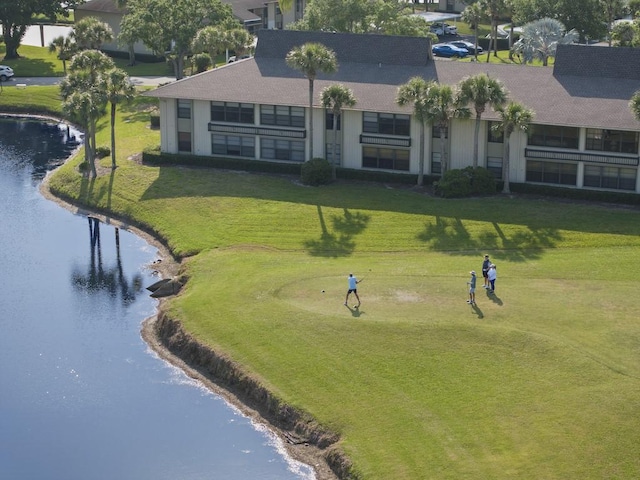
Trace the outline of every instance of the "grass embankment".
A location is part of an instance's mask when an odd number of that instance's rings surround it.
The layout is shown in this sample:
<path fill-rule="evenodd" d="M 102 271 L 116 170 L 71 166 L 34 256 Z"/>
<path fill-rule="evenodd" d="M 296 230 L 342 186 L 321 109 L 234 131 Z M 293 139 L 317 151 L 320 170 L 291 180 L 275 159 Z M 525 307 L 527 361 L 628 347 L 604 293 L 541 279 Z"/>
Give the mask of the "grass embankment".
<path fill-rule="evenodd" d="M 158 132 L 149 130 L 146 116 L 134 107 L 120 114 L 118 129 L 119 169 L 91 181 L 78 176 L 76 159 L 57 171 L 50 183 L 57 192 L 98 209 L 112 211 L 154 229 L 178 255 L 192 255 L 185 267 L 191 279 L 179 297 L 170 301 L 169 312 L 200 340 L 231 356 L 283 400 L 306 411 L 342 436 L 341 447 L 349 456 L 364 479 L 493 479 L 640 478 L 640 333 L 637 280 L 640 269 L 640 213 L 635 210 L 500 197 L 458 200 L 433 199 L 411 190 L 342 183 L 320 188 L 302 187 L 289 178 L 200 169 L 142 166 L 126 158 L 146 146 L 159 143 Z M 477 270 L 486 251 L 498 266 L 497 295 L 489 296 L 479 287 L 476 309 L 466 304 L 468 271 Z M 349 271 L 364 279 L 359 289 L 363 303 L 359 310 L 342 306 Z M 101 124 L 98 144 L 108 144 L 107 121 Z"/>

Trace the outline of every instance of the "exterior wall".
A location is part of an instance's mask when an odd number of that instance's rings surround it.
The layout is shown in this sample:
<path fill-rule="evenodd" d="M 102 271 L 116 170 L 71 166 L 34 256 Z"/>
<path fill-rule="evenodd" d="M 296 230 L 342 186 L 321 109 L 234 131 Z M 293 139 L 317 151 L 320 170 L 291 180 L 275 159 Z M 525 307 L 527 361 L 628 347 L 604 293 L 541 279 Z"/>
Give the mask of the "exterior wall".
<path fill-rule="evenodd" d="M 510 182 L 525 183 L 527 176 L 527 160 L 524 153 L 528 147 L 536 159 L 554 163 L 568 162 L 577 165 L 575 188 L 582 188 L 586 165 L 621 167 L 636 170 L 635 193 L 640 192 L 640 166 L 621 166 L 615 158 L 632 159 L 638 152 L 630 156 L 585 150 L 586 142 L 586 128 L 580 128 L 578 149 L 568 149 L 528 145 L 528 134 L 516 130 L 510 137 L 510 165 L 509 172 Z M 192 154 L 206 156 L 212 154 L 210 123 L 211 118 L 210 101 L 193 101 L 190 120 L 177 118 L 177 99 L 160 99 L 161 131 L 161 148 L 163 152 L 178 153 L 178 131 L 192 131 Z M 363 145 L 360 140 L 363 133 L 363 111 L 344 111 L 340 129 L 338 133 L 342 145 L 341 156 L 341 166 L 351 169 L 362 169 Z M 461 169 L 473 164 L 475 119 L 452 121 L 449 130 L 449 169 Z M 325 147 L 330 134 L 325 125 L 325 109 L 315 107 L 314 112 L 314 157 L 326 157 Z M 488 143 L 488 130 L 490 123 L 483 119 L 480 127 L 478 150 L 478 166 L 487 167 L 487 154 L 502 158 L 502 143 Z M 419 174 L 421 124 L 412 117 L 410 129 L 411 138 L 409 171 L 400 173 Z M 425 131 L 425 153 L 424 174 L 432 174 L 431 153 L 439 150 L 439 141 L 433 138 L 430 124 Z M 260 135 L 255 134 L 255 158 L 260 159 Z M 255 125 L 259 126 L 260 106 L 255 105 Z M 591 162 L 571 160 L 584 154 Z M 601 155 L 603 159 L 598 163 L 593 161 L 593 155 Z M 307 119 L 305 144 L 309 147 Z M 631 190 L 617 190 L 613 191 L 631 192 Z M 308 150 L 303 159 L 308 159 Z M 573 187 L 564 184 L 556 186 Z M 398 136 L 401 140 L 407 137 Z"/>
<path fill-rule="evenodd" d="M 438 0 L 438 11 L 455 12 L 461 12 L 465 9 L 467 5 L 464 1 L 460 0 Z"/>
<path fill-rule="evenodd" d="M 123 15 L 118 13 L 109 13 L 93 12 L 85 10 L 75 10 L 75 22 L 90 16 L 98 18 L 99 20 L 108 24 L 114 33 L 114 42 L 106 43 L 102 46 L 102 50 L 109 51 L 129 52 L 127 46 L 119 46 L 117 42 L 117 38 L 120 32 L 120 25 Z M 134 52 L 137 54 L 142 54 L 151 55 L 154 53 L 146 47 L 142 42 L 136 42 L 134 45 Z"/>
<path fill-rule="evenodd" d="M 208 130 L 208 125 L 211 118 L 211 113 L 210 102 L 206 101 L 194 101 L 192 107 L 193 131 L 193 153 L 196 155 L 206 156 L 212 154 L 211 139 L 211 135 Z"/>
<path fill-rule="evenodd" d="M 362 169 L 362 147 L 360 143 L 360 132 L 362 132 L 362 112 L 356 111 L 344 111 L 342 114 L 342 137 L 343 141 L 342 152 L 342 166 L 346 168 L 355 169 Z M 350 128 L 345 128 L 347 126 Z"/>
<path fill-rule="evenodd" d="M 160 120 L 161 142 L 161 151 L 171 153 L 178 153 L 177 128 L 177 100 L 173 99 L 160 99 Z"/>
<path fill-rule="evenodd" d="M 449 160 L 449 169 L 460 169 L 473 164 L 474 136 L 475 121 L 471 120 L 455 120 L 451 122 L 449 134 L 450 141 Z M 483 158 L 484 147 L 480 144 L 479 155 L 479 164 L 481 167 L 484 162 Z"/>

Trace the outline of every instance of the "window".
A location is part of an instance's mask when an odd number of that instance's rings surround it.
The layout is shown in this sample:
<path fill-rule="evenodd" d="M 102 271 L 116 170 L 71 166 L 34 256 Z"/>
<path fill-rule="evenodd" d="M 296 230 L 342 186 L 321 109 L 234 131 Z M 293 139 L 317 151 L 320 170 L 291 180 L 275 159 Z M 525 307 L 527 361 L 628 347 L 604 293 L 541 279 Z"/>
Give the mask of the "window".
<path fill-rule="evenodd" d="M 431 173 L 437 175 L 438 175 L 442 173 L 441 154 L 440 152 L 433 152 L 432 154 L 431 165 Z"/>
<path fill-rule="evenodd" d="M 493 174 L 495 178 L 502 179 L 503 158 L 499 157 L 487 156 L 487 169 Z"/>
<path fill-rule="evenodd" d="M 526 181 L 531 182 L 549 183 L 554 184 L 571 185 L 575 186 L 577 177 L 577 164 L 528 160 L 527 162 Z"/>
<path fill-rule="evenodd" d="M 255 141 L 254 137 L 245 137 L 229 135 L 212 135 L 212 154 L 216 155 L 237 156 L 255 158 Z"/>
<path fill-rule="evenodd" d="M 615 189 L 635 191 L 636 181 L 636 170 L 629 168 L 623 168 L 607 166 L 598 166 L 586 165 L 584 175 L 584 187 L 590 187 Z"/>
<path fill-rule="evenodd" d="M 213 101 L 211 104 L 211 121 L 248 124 L 254 124 L 254 105 L 250 104 L 234 102 L 219 102 Z"/>
<path fill-rule="evenodd" d="M 389 135 L 410 136 L 410 115 L 363 112 L 363 132 Z"/>
<path fill-rule="evenodd" d="M 578 149 L 579 145 L 579 132 L 578 128 L 572 127 L 564 127 L 548 125 L 533 125 L 531 129 L 528 142 L 530 145 L 574 149 Z"/>
<path fill-rule="evenodd" d="M 191 132 L 178 132 L 178 152 L 192 152 L 191 139 Z"/>
<path fill-rule="evenodd" d="M 586 129 L 586 149 L 589 150 L 624 153 L 638 154 L 638 132 L 633 132 L 625 131 L 594 129 Z"/>
<path fill-rule="evenodd" d="M 177 114 L 178 118 L 189 119 L 191 118 L 191 101 L 189 100 L 178 99 L 177 107 L 178 109 Z"/>
<path fill-rule="evenodd" d="M 298 141 L 262 138 L 260 143 L 261 145 L 261 159 L 280 160 L 300 162 L 304 162 L 305 146 L 304 142 Z"/>
<path fill-rule="evenodd" d="M 404 150 L 387 148 L 363 147 L 363 151 L 362 164 L 363 168 L 370 168 L 394 170 L 409 171 L 409 150 Z"/>
<path fill-rule="evenodd" d="M 333 130 L 333 121 L 334 115 L 331 111 L 327 111 L 325 115 L 325 129 L 328 130 Z M 341 115 L 337 115 L 337 130 L 340 131 L 341 129 Z"/>
<path fill-rule="evenodd" d="M 493 122 L 489 121 L 488 124 L 488 128 L 487 141 L 491 143 L 504 143 L 504 131 L 497 132 L 493 129 L 500 123 L 498 122 Z"/>
<path fill-rule="evenodd" d="M 305 113 L 304 108 L 300 107 L 264 105 L 261 105 L 260 110 L 260 123 L 263 125 L 270 125 L 294 127 L 305 128 Z"/>

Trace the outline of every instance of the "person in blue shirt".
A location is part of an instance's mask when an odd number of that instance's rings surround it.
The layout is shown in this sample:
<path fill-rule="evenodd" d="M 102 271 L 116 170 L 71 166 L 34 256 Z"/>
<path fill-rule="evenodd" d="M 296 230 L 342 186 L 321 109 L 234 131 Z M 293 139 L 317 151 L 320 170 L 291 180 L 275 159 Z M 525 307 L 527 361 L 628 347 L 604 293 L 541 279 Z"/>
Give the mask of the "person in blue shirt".
<path fill-rule="evenodd" d="M 484 260 L 482 264 L 482 272 L 484 279 L 484 284 L 483 286 L 485 289 L 490 288 L 488 277 L 488 273 L 491 263 L 490 258 L 489 260 L 489 255 L 485 255 Z"/>
<path fill-rule="evenodd" d="M 475 298 L 476 280 L 476 274 L 475 270 L 470 272 L 471 276 L 470 281 L 467 282 L 467 285 L 469 285 L 469 300 L 466 302 L 474 306 L 475 302 Z"/>
<path fill-rule="evenodd" d="M 348 279 L 348 292 L 347 292 L 344 305 L 347 306 L 349 297 L 351 293 L 353 293 L 358 301 L 358 305 L 354 307 L 357 308 L 360 306 L 361 302 L 357 292 L 357 284 L 360 283 L 353 275 L 354 274 L 350 273 Z"/>

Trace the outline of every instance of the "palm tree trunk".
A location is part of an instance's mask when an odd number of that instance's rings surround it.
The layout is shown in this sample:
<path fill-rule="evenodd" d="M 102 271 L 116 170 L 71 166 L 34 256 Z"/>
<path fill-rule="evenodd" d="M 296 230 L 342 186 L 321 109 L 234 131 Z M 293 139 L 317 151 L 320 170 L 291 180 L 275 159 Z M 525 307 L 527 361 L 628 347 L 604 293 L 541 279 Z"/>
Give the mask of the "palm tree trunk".
<path fill-rule="evenodd" d="M 448 169 L 448 156 L 446 147 L 445 136 L 444 134 L 446 126 L 440 125 L 439 128 L 440 151 L 441 165 L 441 177 Z"/>
<path fill-rule="evenodd" d="M 97 178 L 97 171 L 95 163 L 95 120 L 90 119 L 88 123 L 88 129 L 87 136 L 89 137 L 88 144 L 88 159 L 92 178 Z"/>
<path fill-rule="evenodd" d="M 313 79 L 309 78 L 309 156 L 309 160 L 313 159 L 313 92 L 314 84 Z"/>
<path fill-rule="evenodd" d="M 116 110 L 116 104 L 112 102 L 111 105 L 111 151 L 112 165 L 112 169 L 116 168 L 116 157 L 115 134 Z"/>
<path fill-rule="evenodd" d="M 510 156 L 510 143 L 509 145 L 510 138 L 510 134 L 505 133 L 504 137 L 503 158 L 503 189 L 502 193 L 509 194 L 510 192 L 509 178 Z"/>
<path fill-rule="evenodd" d="M 336 178 L 337 158 L 336 156 L 337 140 L 337 121 L 338 115 L 333 111 L 333 140 L 332 157 L 333 155 L 332 162 L 332 178 L 335 182 Z"/>
<path fill-rule="evenodd" d="M 476 168 L 478 167 L 479 145 L 478 147 L 479 141 L 479 134 L 481 122 L 481 118 L 480 115 L 476 115 L 474 137 L 474 142 L 473 163 L 473 167 Z"/>
<path fill-rule="evenodd" d="M 417 184 L 418 186 L 422 186 L 424 182 L 424 165 L 425 145 L 424 147 L 425 141 L 425 131 L 426 127 L 424 122 L 422 122 L 421 125 L 420 137 L 419 156 L 419 168 Z"/>

